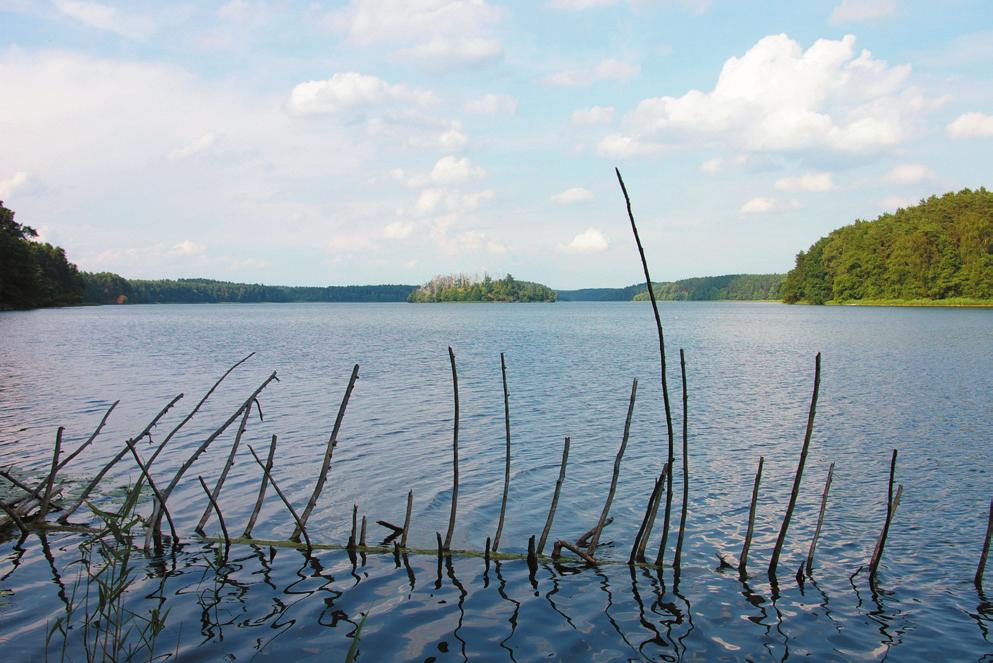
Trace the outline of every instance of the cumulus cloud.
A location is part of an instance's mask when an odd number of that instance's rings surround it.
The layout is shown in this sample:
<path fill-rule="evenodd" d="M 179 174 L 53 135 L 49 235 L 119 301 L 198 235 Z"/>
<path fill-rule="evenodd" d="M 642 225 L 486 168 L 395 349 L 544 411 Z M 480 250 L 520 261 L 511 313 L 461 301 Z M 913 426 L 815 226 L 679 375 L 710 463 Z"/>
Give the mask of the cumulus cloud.
<path fill-rule="evenodd" d="M 287 102 L 287 110 L 294 115 L 303 115 L 321 113 L 333 113 L 339 111 L 398 103 L 406 103 L 422 106 L 431 105 L 438 100 L 429 90 L 413 89 L 404 84 L 391 84 L 377 77 L 353 72 L 338 72 L 326 80 L 302 82 L 294 87 Z"/>
<path fill-rule="evenodd" d="M 518 102 L 514 97 L 507 95 L 489 94 L 485 94 L 481 96 L 465 102 L 465 108 L 468 112 L 480 115 L 485 115 L 512 114 L 516 113 L 518 106 Z"/>
<path fill-rule="evenodd" d="M 411 235 L 415 228 L 415 223 L 400 221 L 396 221 L 389 224 L 383 228 L 383 237 L 390 239 L 403 239 Z"/>
<path fill-rule="evenodd" d="M 659 143 L 641 140 L 635 137 L 618 133 L 606 135 L 598 144 L 597 149 L 598 154 L 609 157 L 620 158 L 658 154 L 665 148 Z"/>
<path fill-rule="evenodd" d="M 566 253 L 577 254 L 582 254 L 599 253 L 608 249 L 608 241 L 601 231 L 591 226 L 575 236 L 569 243 L 559 246 L 559 250 Z"/>
<path fill-rule="evenodd" d="M 213 149 L 217 142 L 217 135 L 213 132 L 208 132 L 194 139 L 190 142 L 182 146 L 172 150 L 168 155 L 169 160 L 181 160 L 200 155 L 207 154 Z"/>
<path fill-rule="evenodd" d="M 472 34 L 499 20 L 502 11 L 481 0 L 351 0 L 348 7 L 333 11 L 327 17 L 331 28 L 347 33 L 352 40 L 361 44 L 372 44 L 386 42 L 409 42 L 444 34 L 458 36 Z"/>
<path fill-rule="evenodd" d="M 430 174 L 430 180 L 438 184 L 448 185 L 465 183 L 473 179 L 477 179 L 485 176 L 486 172 L 484 168 L 475 165 L 467 158 L 459 159 L 453 156 L 445 156 L 437 161 Z"/>
<path fill-rule="evenodd" d="M 559 72 L 546 77 L 543 82 L 551 85 L 569 87 L 590 85 L 596 82 L 606 80 L 624 80 L 640 76 L 641 69 L 639 64 L 624 61 L 612 58 L 606 58 L 597 63 L 594 67 L 590 68 L 568 70 Z"/>
<path fill-rule="evenodd" d="M 584 188 L 578 187 L 574 187 L 565 190 L 551 197 L 552 201 L 559 204 L 572 204 L 591 201 L 594 197 L 591 191 Z"/>
<path fill-rule="evenodd" d="M 988 137 L 993 136 L 993 115 L 985 114 L 977 112 L 970 112 L 961 115 L 947 125 L 946 129 L 949 135 L 953 138 Z"/>
<path fill-rule="evenodd" d="M 701 163 L 698 169 L 702 172 L 710 175 L 714 175 L 733 167 L 739 167 L 745 164 L 748 160 L 747 155 L 738 155 L 734 157 L 726 158 L 716 157 Z"/>
<path fill-rule="evenodd" d="M 776 190 L 789 191 L 826 192 L 835 188 L 832 172 L 811 172 L 799 175 L 785 177 L 778 179 L 775 183 Z"/>
<path fill-rule="evenodd" d="M 184 240 L 184 241 L 172 247 L 172 252 L 178 255 L 189 256 L 202 255 L 208 250 L 206 245 L 189 240 Z"/>
<path fill-rule="evenodd" d="M 832 11 L 829 19 L 831 23 L 836 24 L 878 19 L 890 16 L 898 11 L 898 0 L 842 0 Z"/>
<path fill-rule="evenodd" d="M 740 210 L 741 214 L 760 214 L 774 212 L 779 212 L 798 208 L 799 204 L 795 201 L 789 201 L 785 202 L 769 197 L 755 197 L 743 204 Z"/>
<path fill-rule="evenodd" d="M 892 146 L 906 139 L 920 116 L 937 104 L 907 82 L 910 66 L 889 66 L 866 50 L 857 53 L 853 35 L 837 40 L 821 39 L 805 50 L 785 34 L 763 37 L 741 57 L 732 57 L 725 62 L 712 91 L 692 90 L 679 97 L 663 96 L 643 100 L 624 120 L 625 135 L 637 144 L 664 136 L 703 137 L 741 149 L 779 151 L 821 149 L 845 152 L 867 151 Z"/>
<path fill-rule="evenodd" d="M 90 27 L 115 33 L 128 39 L 137 40 L 144 40 L 151 36 L 156 30 L 156 26 L 153 21 L 145 17 L 126 15 L 114 7 L 96 2 L 86 2 L 79 0 L 56 0 L 55 5 L 59 12 Z"/>
<path fill-rule="evenodd" d="M 9 196 L 13 195 L 16 191 L 24 189 L 30 183 L 30 179 L 28 173 L 23 171 L 18 171 L 9 177 L 4 179 L 0 179 L 0 201 L 6 200 Z"/>
<path fill-rule="evenodd" d="M 437 68 L 447 68 L 453 66 L 477 66 L 497 61 L 503 57 L 504 51 L 499 41 L 482 37 L 468 38 L 456 38 L 436 37 L 431 40 L 400 51 L 403 56 Z"/>
<path fill-rule="evenodd" d="M 886 182 L 894 184 L 913 184 L 934 178 L 934 172 L 923 164 L 902 164 L 893 168 L 885 177 Z"/>
<path fill-rule="evenodd" d="M 608 124 L 612 121 L 615 109 L 611 107 L 594 106 L 589 108 L 576 110 L 572 113 L 570 118 L 573 126 L 582 126 L 602 124 Z"/>

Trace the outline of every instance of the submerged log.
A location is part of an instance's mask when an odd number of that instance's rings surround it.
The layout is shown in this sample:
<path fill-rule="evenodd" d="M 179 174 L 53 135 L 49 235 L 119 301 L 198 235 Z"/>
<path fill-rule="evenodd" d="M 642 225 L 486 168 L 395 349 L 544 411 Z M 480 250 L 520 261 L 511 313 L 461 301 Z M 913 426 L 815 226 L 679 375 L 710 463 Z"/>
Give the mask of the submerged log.
<path fill-rule="evenodd" d="M 638 381 L 636 377 L 632 383 L 631 392 L 623 434 L 622 441 L 614 462 L 610 488 L 596 528 L 593 533 L 587 553 L 590 557 L 594 556 L 599 542 L 599 538 L 604 527 L 616 491 L 619 475 L 621 462 L 628 442 L 634 406 L 637 392 Z"/>
<path fill-rule="evenodd" d="M 561 549 L 564 548 L 572 552 L 589 564 L 592 565 L 596 565 L 596 560 L 584 550 L 567 541 L 559 539 L 553 544 L 553 559 L 558 559 L 561 555 Z"/>
<path fill-rule="evenodd" d="M 769 576 L 775 576 L 781 552 L 795 507 L 798 496 L 805 464 L 812 435 L 820 382 L 821 368 L 821 355 L 818 351 L 815 360 L 815 376 L 805 435 L 790 497 L 777 540 L 769 563 Z"/>
<path fill-rule="evenodd" d="M 548 514 L 537 548 L 537 554 L 542 554 L 553 522 L 561 489 L 565 479 L 567 465 L 570 446 L 570 437 L 565 437 L 559 475 L 554 488 L 553 495 Z"/>

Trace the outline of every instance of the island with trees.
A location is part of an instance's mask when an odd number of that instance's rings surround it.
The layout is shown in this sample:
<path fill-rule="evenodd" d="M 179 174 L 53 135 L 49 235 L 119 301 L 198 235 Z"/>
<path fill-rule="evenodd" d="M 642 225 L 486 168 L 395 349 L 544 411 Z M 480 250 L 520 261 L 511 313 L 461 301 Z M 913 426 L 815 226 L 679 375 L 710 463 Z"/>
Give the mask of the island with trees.
<path fill-rule="evenodd" d="M 553 302 L 557 299 L 555 291 L 542 284 L 526 281 L 518 281 L 509 274 L 502 278 L 494 279 L 486 274 L 482 279 L 464 274 L 453 274 L 434 277 L 431 281 L 410 293 L 407 301 L 415 303 L 450 302 Z"/>
<path fill-rule="evenodd" d="M 872 221 L 860 220 L 831 232 L 797 255 L 795 267 L 786 275 L 781 296 L 786 303 L 909 305 L 993 305 L 993 192 L 981 188 L 928 197 L 917 205 L 882 215 Z"/>

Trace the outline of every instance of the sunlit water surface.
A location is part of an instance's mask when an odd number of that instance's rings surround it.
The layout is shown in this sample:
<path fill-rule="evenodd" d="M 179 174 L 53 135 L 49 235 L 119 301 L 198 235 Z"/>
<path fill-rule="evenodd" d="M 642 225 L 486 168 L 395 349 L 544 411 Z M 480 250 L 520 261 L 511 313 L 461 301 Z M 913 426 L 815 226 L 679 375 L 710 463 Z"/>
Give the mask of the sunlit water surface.
<path fill-rule="evenodd" d="M 993 605 L 972 586 L 992 494 L 993 310 L 792 307 L 745 303 L 663 303 L 677 447 L 676 477 L 681 478 L 679 348 L 687 353 L 690 501 L 681 577 L 611 563 L 592 570 L 541 564 L 532 578 L 523 560 L 485 564 L 481 558 L 372 555 L 353 564 L 345 552 L 235 546 L 218 574 L 213 545 L 191 534 L 207 502 L 195 476 L 216 480 L 233 440 L 234 426 L 200 459 L 168 502 L 187 545 L 164 558 L 143 560 L 127 605 L 138 613 L 159 605 L 170 612 L 156 649 L 184 660 L 343 659 L 363 614 L 359 660 L 777 660 L 806 656 L 819 660 L 979 660 L 993 656 Z M 503 478 L 504 416 L 499 354 L 506 353 L 513 448 L 510 494 L 501 552 L 522 552 L 544 524 L 566 435 L 573 446 L 551 537 L 573 539 L 594 524 L 604 503 L 634 378 L 640 379 L 630 439 L 601 555 L 625 561 L 667 450 L 655 331 L 649 307 L 635 303 L 559 303 L 552 305 L 223 305 L 99 307 L 0 314 L 0 463 L 37 478 L 47 470 L 56 428 L 64 425 L 67 450 L 86 439 L 112 401 L 121 400 L 96 444 L 65 469 L 68 479 L 86 480 L 177 393 L 186 395 L 151 436 L 158 443 L 229 366 L 252 350 L 257 354 L 233 373 L 155 463 L 153 474 L 164 484 L 192 451 L 275 369 L 280 377 L 261 394 L 264 422 L 254 414 L 219 502 L 230 528 L 240 532 L 252 509 L 261 474 L 243 443 L 263 454 L 279 435 L 274 475 L 289 499 L 302 507 L 314 486 L 327 438 L 354 363 L 361 372 L 344 420 L 328 484 L 307 528 L 315 542 L 343 544 L 349 535 L 352 504 L 370 520 L 370 541 L 386 536 L 375 520 L 402 522 L 407 490 L 414 491 L 411 547 L 434 548 L 436 531 L 445 532 L 451 500 L 452 384 L 447 345 L 457 354 L 460 393 L 460 494 L 453 548 L 480 550 L 496 529 Z M 42 657 L 46 631 L 64 611 L 60 582 L 71 595 L 80 535 L 56 533 L 0 544 L 0 636 L 7 661 Z M 824 355 L 816 429 L 776 588 L 764 572 L 788 498 L 801 445 L 818 350 Z M 890 452 L 900 449 L 896 480 L 905 487 L 875 589 L 858 569 L 867 563 L 884 519 Z M 716 551 L 740 552 L 758 457 L 766 458 L 748 581 L 717 567 Z M 811 540 L 828 465 L 837 464 L 813 575 L 800 586 L 794 576 Z M 271 490 L 254 534 L 284 540 L 293 528 L 290 517 Z M 99 504 L 114 504 L 137 473 L 124 461 L 104 480 Z M 660 522 L 649 543 L 650 558 L 659 546 Z"/>

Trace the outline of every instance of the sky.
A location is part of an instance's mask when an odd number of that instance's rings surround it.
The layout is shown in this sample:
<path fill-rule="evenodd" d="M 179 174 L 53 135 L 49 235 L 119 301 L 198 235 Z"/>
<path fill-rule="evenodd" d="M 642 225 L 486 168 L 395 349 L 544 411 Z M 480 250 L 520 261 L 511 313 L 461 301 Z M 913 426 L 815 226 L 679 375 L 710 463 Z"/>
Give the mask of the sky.
<path fill-rule="evenodd" d="M 733 273 L 784 272 L 797 253 L 834 228 L 913 204 L 931 194 L 993 185 L 993 7 L 988 0 L 822 0 L 753 3 L 736 0 L 407 0 L 170 2 L 61 0 L 0 0 L 0 200 L 86 271 L 112 271 L 131 278 L 201 277 L 289 285 L 420 283 L 444 273 L 507 274 L 561 288 L 626 286 L 643 279 L 614 168 L 623 173 L 655 281 Z"/>

